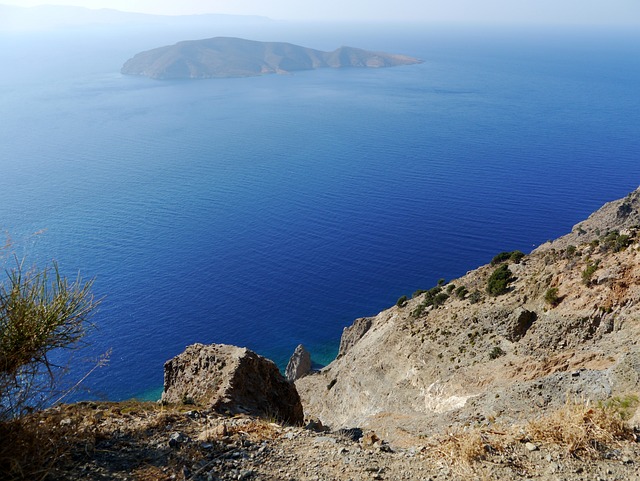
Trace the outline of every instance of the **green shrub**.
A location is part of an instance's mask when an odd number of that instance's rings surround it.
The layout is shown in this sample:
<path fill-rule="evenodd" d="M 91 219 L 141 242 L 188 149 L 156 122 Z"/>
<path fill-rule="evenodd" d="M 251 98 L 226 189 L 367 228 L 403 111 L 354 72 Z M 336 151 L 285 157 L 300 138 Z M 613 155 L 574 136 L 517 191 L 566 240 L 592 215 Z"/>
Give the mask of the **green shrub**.
<path fill-rule="evenodd" d="M 506 251 L 497 254 L 491 261 L 491 265 L 494 266 L 506 261 L 510 261 L 517 264 L 521 261 L 525 254 L 518 250 L 508 252 Z"/>
<path fill-rule="evenodd" d="M 407 297 L 408 296 L 404 295 L 397 300 L 396 305 L 397 307 L 401 308 L 405 307 L 408 301 Z"/>
<path fill-rule="evenodd" d="M 432 305 L 435 307 L 438 307 L 444 304 L 449 297 L 449 295 L 443 292 L 437 294 L 433 299 Z"/>
<path fill-rule="evenodd" d="M 495 346 L 489 354 L 489 358 L 492 360 L 496 359 L 506 354 L 506 353 L 501 347 L 497 346 Z"/>
<path fill-rule="evenodd" d="M 77 348 L 90 326 L 89 320 L 99 303 L 90 292 L 93 281 L 83 282 L 80 277 L 71 283 L 61 275 L 56 264 L 43 270 L 25 270 L 19 262 L 16 267 L 8 270 L 6 283 L 0 283 L 0 419 L 18 417 L 52 400 L 61 368 L 50 361 L 50 353 L 55 350 Z"/>
<path fill-rule="evenodd" d="M 510 283 L 514 280 L 507 264 L 503 264 L 496 268 L 489 278 L 487 286 L 487 292 L 493 296 L 498 296 L 507 292 Z"/>
<path fill-rule="evenodd" d="M 428 307 L 432 307 L 436 308 L 444 304 L 449 297 L 449 295 L 443 291 L 442 287 L 436 286 L 427 291 L 423 291 L 422 294 L 424 294 L 424 299 L 411 313 L 413 317 L 420 317 Z"/>
<path fill-rule="evenodd" d="M 514 250 L 516 251 L 512 251 L 509 260 L 516 264 L 519 264 L 521 260 L 525 257 L 524 253 L 518 250 Z"/>
<path fill-rule="evenodd" d="M 470 293 L 468 297 L 468 298 L 471 304 L 475 304 L 481 302 L 483 297 L 481 292 L 477 289 Z"/>
<path fill-rule="evenodd" d="M 619 252 L 625 249 L 630 245 L 632 241 L 628 235 L 621 235 L 618 231 L 614 231 L 607 234 L 603 239 L 601 245 L 603 250 L 606 251 L 612 250 L 615 252 Z"/>
<path fill-rule="evenodd" d="M 455 295 L 460 299 L 464 299 L 468 293 L 468 291 L 466 287 L 464 286 L 459 286 L 455 291 Z"/>
<path fill-rule="evenodd" d="M 561 299 L 558 294 L 559 290 L 555 287 L 551 288 L 549 288 L 546 292 L 544 297 L 546 302 L 553 307 L 555 307 L 560 303 Z"/>
<path fill-rule="evenodd" d="M 582 280 L 583 284 L 587 286 L 591 285 L 592 278 L 598 267 L 600 261 L 593 262 L 589 261 L 586 268 L 582 273 Z"/>
<path fill-rule="evenodd" d="M 510 256 L 511 256 L 511 252 L 504 251 L 494 256 L 494 257 L 491 261 L 491 265 L 494 266 L 506 261 L 509 260 Z"/>
<path fill-rule="evenodd" d="M 567 258 L 571 258 L 572 257 L 576 254 L 577 249 L 575 245 L 570 245 L 566 247 L 565 253 Z"/>

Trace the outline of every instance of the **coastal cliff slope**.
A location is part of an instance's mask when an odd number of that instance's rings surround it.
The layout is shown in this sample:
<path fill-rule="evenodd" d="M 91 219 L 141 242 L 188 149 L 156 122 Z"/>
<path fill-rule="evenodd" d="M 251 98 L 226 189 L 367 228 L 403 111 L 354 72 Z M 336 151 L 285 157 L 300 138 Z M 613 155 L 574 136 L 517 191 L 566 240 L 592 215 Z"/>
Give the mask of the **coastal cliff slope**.
<path fill-rule="evenodd" d="M 11 440 L 0 445 L 0 479 L 121 480 L 299 480 L 408 479 L 459 480 L 478 479 L 515 481 L 525 479 L 578 481 L 596 479 L 640 481 L 640 343 L 640 193 L 639 189 L 623 199 L 609 203 L 563 237 L 539 247 L 528 256 L 517 252 L 499 254 L 492 262 L 448 283 L 420 292 L 373 317 L 358 319 L 343 332 L 338 358 L 321 371 L 295 381 L 308 422 L 304 428 L 280 423 L 279 415 L 263 399 L 273 394 L 272 367 L 243 369 L 234 359 L 244 357 L 252 364 L 258 356 L 230 346 L 194 345 L 165 365 L 165 391 L 162 403 L 90 402 L 58 406 L 0 425 L 0 438 Z M 223 410 L 207 396 L 214 392 L 221 392 Z M 255 400 L 262 415 L 249 409 Z M 286 383 L 277 372 L 277 384 Z"/>
<path fill-rule="evenodd" d="M 366 68 L 376 68 L 415 64 L 422 61 L 408 56 L 368 51 L 350 47 L 341 47 L 332 52 L 325 52 L 288 43 L 278 42 L 262 42 L 230 37 L 216 37 L 210 39 L 187 41 L 139 53 L 125 63 L 121 70 L 122 74 L 144 76 L 156 79 L 190 79 L 244 77 L 276 73 L 284 73 L 321 68 L 343 68 L 347 67 Z"/>
<path fill-rule="evenodd" d="M 606 205 L 564 237 L 544 245 L 528 255 L 505 255 L 447 284 L 430 289 L 371 318 L 361 319 L 345 330 L 338 358 L 321 371 L 296 381 L 306 415 L 335 428 L 356 426 L 373 429 L 383 438 L 412 445 L 424 434 L 456 426 L 488 426 L 538 417 L 575 399 L 595 403 L 618 396 L 637 400 L 640 384 L 640 189 L 619 200 Z M 490 295 L 487 286 L 497 284 L 494 271 L 507 272 L 504 286 Z"/>

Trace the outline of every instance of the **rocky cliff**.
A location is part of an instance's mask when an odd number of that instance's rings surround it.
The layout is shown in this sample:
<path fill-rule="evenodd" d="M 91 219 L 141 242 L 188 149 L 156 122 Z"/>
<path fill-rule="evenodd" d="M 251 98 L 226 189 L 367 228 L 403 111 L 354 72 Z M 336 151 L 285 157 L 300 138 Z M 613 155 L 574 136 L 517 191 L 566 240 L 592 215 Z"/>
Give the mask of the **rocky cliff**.
<path fill-rule="evenodd" d="M 325 52 L 288 43 L 278 42 L 261 42 L 229 37 L 217 37 L 210 39 L 180 42 L 172 46 L 163 47 L 139 53 L 125 63 L 121 70 L 123 74 L 144 76 L 156 79 L 190 79 L 213 78 L 244 77 L 275 73 L 284 73 L 321 68 L 377 68 L 422 63 L 418 59 L 406 56 L 375 52 L 349 47 L 342 47 L 332 52 Z"/>
<path fill-rule="evenodd" d="M 307 415 L 335 428 L 356 426 L 373 429 L 386 439 L 413 444 L 421 435 L 453 426 L 488 425 L 533 418 L 563 405 L 569 399 L 600 401 L 617 396 L 636 396 L 640 391 L 640 189 L 620 200 L 610 203 L 574 228 L 573 232 L 524 256 L 519 253 L 498 255 L 492 265 L 485 265 L 445 285 L 414 294 L 413 298 L 372 318 L 360 319 L 344 333 L 338 358 L 322 371 L 296 381 Z"/>

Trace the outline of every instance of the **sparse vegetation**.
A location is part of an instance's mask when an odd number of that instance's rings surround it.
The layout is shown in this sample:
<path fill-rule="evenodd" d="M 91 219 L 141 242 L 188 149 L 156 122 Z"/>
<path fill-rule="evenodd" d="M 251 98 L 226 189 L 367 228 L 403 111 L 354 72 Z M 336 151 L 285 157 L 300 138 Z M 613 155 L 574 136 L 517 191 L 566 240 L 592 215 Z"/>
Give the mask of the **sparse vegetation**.
<path fill-rule="evenodd" d="M 398 300 L 397 299 L 396 306 L 401 308 L 405 307 L 408 301 L 408 300 L 406 295 L 402 295 Z"/>
<path fill-rule="evenodd" d="M 631 239 L 629 235 L 621 235 L 618 231 L 614 231 L 607 234 L 602 240 L 601 245 L 601 249 L 604 251 L 608 251 L 619 252 L 627 248 L 631 243 Z"/>
<path fill-rule="evenodd" d="M 519 263 L 525 255 L 525 254 L 518 250 L 513 251 L 505 251 L 498 254 L 492 259 L 491 264 L 493 266 L 497 265 L 503 262 L 508 261 L 515 263 Z"/>
<path fill-rule="evenodd" d="M 582 273 L 582 283 L 586 286 L 591 286 L 593 276 L 598 268 L 599 264 L 599 261 L 594 261 L 589 260 L 587 266 Z"/>
<path fill-rule="evenodd" d="M 427 291 L 423 291 L 420 295 L 424 295 L 424 299 L 411 313 L 413 317 L 420 317 L 425 311 L 429 307 L 437 308 L 445 303 L 449 296 L 446 292 L 443 292 L 443 288 L 439 285 L 432 288 Z"/>
<path fill-rule="evenodd" d="M 640 405 L 640 398 L 635 394 L 629 394 L 624 396 L 615 396 L 598 404 L 598 408 L 612 410 L 619 414 L 622 420 L 626 421 L 632 417 L 637 409 Z"/>
<path fill-rule="evenodd" d="M 471 304 L 476 304 L 480 302 L 481 302 L 483 297 L 481 292 L 480 291 L 476 289 L 469 294 L 468 299 L 469 300 Z"/>
<path fill-rule="evenodd" d="M 501 347 L 497 346 L 495 346 L 491 351 L 489 354 L 489 359 L 493 360 L 505 355 L 506 353 Z"/>
<path fill-rule="evenodd" d="M 455 294 L 459 299 L 463 299 L 467 296 L 468 292 L 467 288 L 464 286 L 460 286 L 456 289 L 455 290 Z"/>

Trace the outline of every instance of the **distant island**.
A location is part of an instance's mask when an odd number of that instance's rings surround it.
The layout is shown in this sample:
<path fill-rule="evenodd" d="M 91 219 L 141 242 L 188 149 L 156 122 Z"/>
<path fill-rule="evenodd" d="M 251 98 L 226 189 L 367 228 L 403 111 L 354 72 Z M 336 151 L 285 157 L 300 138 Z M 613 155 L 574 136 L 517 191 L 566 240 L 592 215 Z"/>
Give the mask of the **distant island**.
<path fill-rule="evenodd" d="M 174 45 L 162 47 L 139 53 L 125 63 L 121 70 L 122 74 L 144 76 L 155 79 L 194 79 L 246 77 L 277 73 L 285 73 L 322 68 L 379 68 L 422 63 L 419 59 L 408 56 L 369 51 L 350 47 L 341 47 L 331 52 L 326 52 L 283 42 L 264 42 L 228 37 L 216 37 L 208 39 L 180 42 Z"/>

